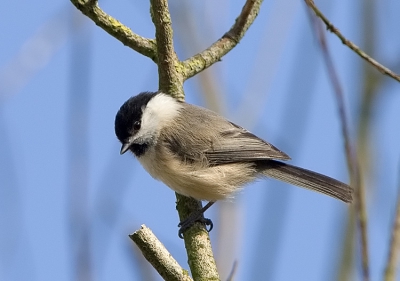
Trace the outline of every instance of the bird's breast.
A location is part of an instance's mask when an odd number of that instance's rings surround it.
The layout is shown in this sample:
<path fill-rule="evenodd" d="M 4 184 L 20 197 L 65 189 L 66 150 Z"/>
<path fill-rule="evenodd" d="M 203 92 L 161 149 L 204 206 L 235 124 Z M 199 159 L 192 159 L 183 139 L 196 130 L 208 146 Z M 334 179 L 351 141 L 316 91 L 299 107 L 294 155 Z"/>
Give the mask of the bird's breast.
<path fill-rule="evenodd" d="M 169 150 L 158 149 L 152 148 L 148 149 L 144 155 L 138 158 L 141 164 L 152 177 L 161 181 L 177 193 L 200 200 L 215 201 L 232 197 L 235 192 L 239 190 L 242 186 L 256 178 L 256 173 L 251 164 L 236 163 L 216 166 L 199 167 L 181 160 L 173 155 Z"/>

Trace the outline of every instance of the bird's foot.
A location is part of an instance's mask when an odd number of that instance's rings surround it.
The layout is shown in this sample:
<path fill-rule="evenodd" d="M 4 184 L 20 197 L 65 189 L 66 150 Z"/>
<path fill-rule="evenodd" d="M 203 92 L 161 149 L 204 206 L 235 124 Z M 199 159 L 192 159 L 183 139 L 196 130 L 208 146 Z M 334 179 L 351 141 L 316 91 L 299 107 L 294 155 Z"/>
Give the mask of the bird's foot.
<path fill-rule="evenodd" d="M 203 217 L 204 212 L 215 203 L 210 201 L 201 209 L 193 213 L 187 218 L 179 223 L 178 226 L 180 228 L 178 232 L 178 236 L 182 239 L 183 239 L 183 233 L 192 226 L 193 226 L 194 223 L 199 222 L 205 224 L 206 229 L 209 233 L 213 228 L 213 224 L 211 220 Z"/>

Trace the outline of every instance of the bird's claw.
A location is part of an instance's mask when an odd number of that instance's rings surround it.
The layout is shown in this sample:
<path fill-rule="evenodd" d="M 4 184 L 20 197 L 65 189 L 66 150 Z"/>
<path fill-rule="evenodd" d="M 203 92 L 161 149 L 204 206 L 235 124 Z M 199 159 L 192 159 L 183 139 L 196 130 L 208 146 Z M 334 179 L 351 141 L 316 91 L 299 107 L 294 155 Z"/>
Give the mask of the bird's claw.
<path fill-rule="evenodd" d="M 189 218 L 179 223 L 178 226 L 180 228 L 178 232 L 178 236 L 182 239 L 183 239 L 183 233 L 197 222 L 203 223 L 205 225 L 207 232 L 210 232 L 213 228 L 213 223 L 211 219 L 201 217 L 199 218 L 195 218 L 189 217 Z"/>

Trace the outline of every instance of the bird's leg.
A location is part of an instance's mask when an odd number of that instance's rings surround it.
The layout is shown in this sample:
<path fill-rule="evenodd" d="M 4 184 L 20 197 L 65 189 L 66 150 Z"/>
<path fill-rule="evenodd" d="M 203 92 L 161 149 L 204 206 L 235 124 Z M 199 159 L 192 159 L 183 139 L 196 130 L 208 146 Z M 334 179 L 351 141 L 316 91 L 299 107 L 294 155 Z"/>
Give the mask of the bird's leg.
<path fill-rule="evenodd" d="M 209 201 L 204 207 L 198 211 L 194 212 L 187 218 L 179 223 L 178 226 L 180 228 L 178 232 L 178 236 L 182 239 L 183 239 L 183 233 L 189 228 L 196 222 L 200 222 L 205 224 L 207 229 L 207 225 L 210 228 L 206 230 L 209 232 L 213 229 L 213 224 L 211 220 L 203 217 L 204 212 L 212 206 L 215 202 Z"/>

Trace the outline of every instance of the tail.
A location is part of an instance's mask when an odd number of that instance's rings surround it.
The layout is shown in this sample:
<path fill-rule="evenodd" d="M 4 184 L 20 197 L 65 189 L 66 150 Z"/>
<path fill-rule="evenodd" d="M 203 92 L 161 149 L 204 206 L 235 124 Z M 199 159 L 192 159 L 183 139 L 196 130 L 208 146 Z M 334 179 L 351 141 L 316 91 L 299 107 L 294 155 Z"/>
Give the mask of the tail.
<path fill-rule="evenodd" d="M 298 186 L 316 191 L 330 196 L 350 204 L 352 201 L 352 195 L 353 189 L 348 185 L 339 181 L 324 175 L 308 170 L 273 160 L 269 160 L 265 161 L 261 161 L 257 163 L 257 167 L 263 175 Z"/>

